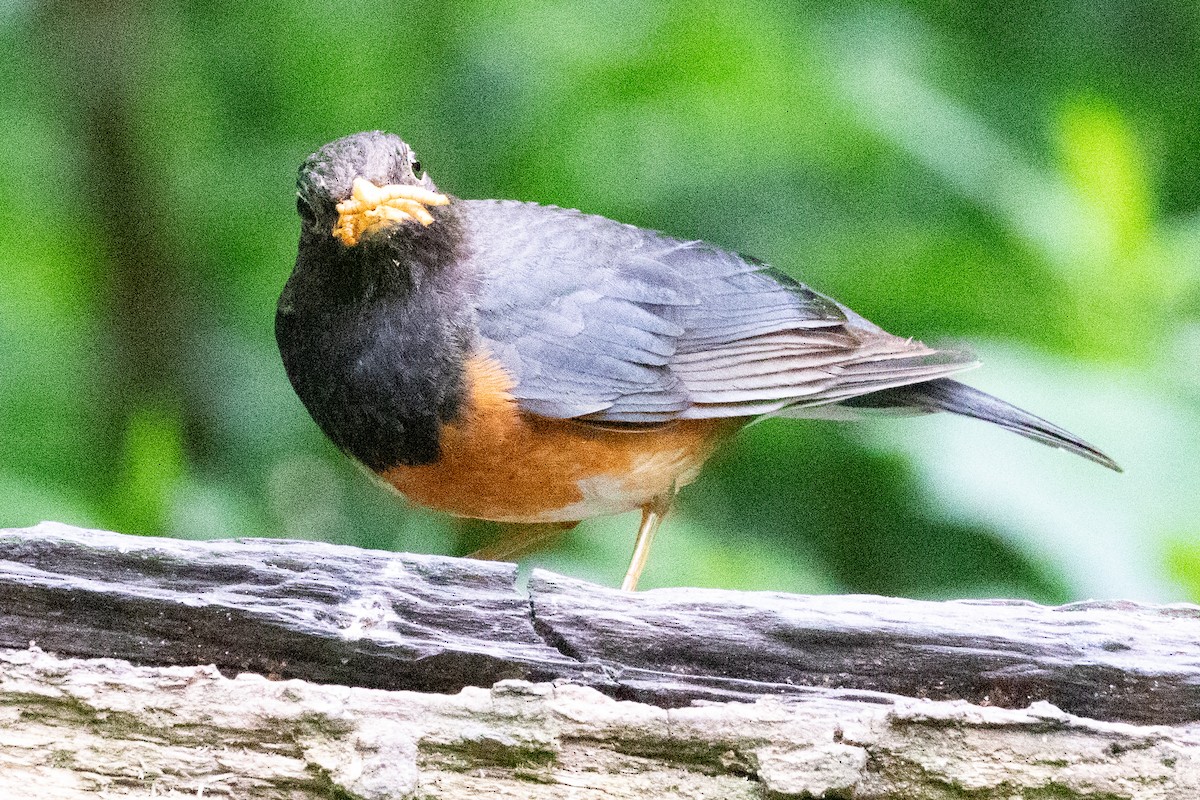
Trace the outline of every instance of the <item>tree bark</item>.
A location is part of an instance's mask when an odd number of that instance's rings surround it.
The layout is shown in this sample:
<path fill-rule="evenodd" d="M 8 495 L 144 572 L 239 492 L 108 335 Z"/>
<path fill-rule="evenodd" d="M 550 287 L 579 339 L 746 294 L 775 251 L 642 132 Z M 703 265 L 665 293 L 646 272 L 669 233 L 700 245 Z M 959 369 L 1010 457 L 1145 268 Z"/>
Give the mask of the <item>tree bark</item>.
<path fill-rule="evenodd" d="M 808 597 L 683 589 L 627 594 L 535 570 L 524 592 L 511 565 L 281 541 L 187 542 L 124 536 L 47 524 L 0 536 L 0 797 L 78 798 L 103 790 L 113 796 L 210 796 L 292 798 L 523 797 L 1200 798 L 1200 608 L 1085 602 L 1055 609 L 1014 601 L 932 603 L 871 597 Z"/>

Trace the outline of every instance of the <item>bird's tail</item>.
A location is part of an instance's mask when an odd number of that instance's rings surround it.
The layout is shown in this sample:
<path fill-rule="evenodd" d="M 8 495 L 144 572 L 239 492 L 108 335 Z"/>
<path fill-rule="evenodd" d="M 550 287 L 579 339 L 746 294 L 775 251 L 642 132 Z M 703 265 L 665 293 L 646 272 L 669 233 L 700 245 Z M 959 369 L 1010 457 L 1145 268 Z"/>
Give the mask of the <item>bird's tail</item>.
<path fill-rule="evenodd" d="M 842 405 L 864 409 L 891 409 L 921 412 L 945 411 L 993 423 L 1005 429 L 1050 446 L 1062 448 L 1116 471 L 1123 471 L 1116 463 L 1100 450 L 1066 430 L 995 397 L 949 378 L 941 378 L 887 389 L 843 401 Z"/>

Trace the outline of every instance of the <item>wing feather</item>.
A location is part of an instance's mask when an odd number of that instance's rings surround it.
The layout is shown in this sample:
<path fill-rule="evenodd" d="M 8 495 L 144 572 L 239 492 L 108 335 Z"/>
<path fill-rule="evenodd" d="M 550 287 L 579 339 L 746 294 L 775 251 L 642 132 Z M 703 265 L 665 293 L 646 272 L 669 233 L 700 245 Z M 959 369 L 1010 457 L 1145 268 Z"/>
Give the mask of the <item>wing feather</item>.
<path fill-rule="evenodd" d="M 700 418 L 755 416 L 820 405 L 951 374 L 973 365 L 969 357 L 890 335 L 847 308 L 757 261 L 696 241 L 681 241 L 598 217 L 552 207 L 504 201 L 459 201 L 467 234 L 467 256 L 479 280 L 477 311 L 481 343 L 515 376 L 514 394 L 523 409 L 542 416 L 636 425 Z"/>

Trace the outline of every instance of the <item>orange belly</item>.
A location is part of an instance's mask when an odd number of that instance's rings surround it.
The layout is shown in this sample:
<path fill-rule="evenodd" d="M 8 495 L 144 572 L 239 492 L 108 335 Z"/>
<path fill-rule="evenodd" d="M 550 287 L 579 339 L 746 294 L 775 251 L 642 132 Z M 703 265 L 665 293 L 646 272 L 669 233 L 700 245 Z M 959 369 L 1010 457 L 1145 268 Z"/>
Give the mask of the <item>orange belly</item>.
<path fill-rule="evenodd" d="M 611 430 L 569 420 L 553 420 L 522 413 L 511 393 L 513 380 L 494 360 L 477 356 L 467 364 L 468 401 L 461 418 L 441 428 L 441 458 L 431 465 L 394 467 L 381 473 L 382 478 L 415 503 L 464 517 L 518 523 L 569 522 L 636 509 L 694 479 L 715 446 L 745 420 L 685 420 L 642 431 Z"/>

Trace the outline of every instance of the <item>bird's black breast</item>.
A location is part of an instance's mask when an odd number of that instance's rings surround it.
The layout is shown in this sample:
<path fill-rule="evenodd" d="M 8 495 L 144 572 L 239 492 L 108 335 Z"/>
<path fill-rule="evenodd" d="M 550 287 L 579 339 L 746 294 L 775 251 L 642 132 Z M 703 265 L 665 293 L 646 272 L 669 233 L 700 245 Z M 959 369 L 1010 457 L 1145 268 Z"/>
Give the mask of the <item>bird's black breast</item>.
<path fill-rule="evenodd" d="M 276 338 L 287 374 L 298 396 L 324 433 L 342 450 L 377 472 L 397 465 L 421 465 L 435 462 L 439 456 L 441 425 L 459 415 L 465 396 L 464 365 L 474 332 L 467 287 L 451 254 L 437 242 L 423 242 L 420 248 L 400 236 L 348 248 L 330 239 L 302 240 L 296 266 L 281 296 L 276 317 Z"/>

